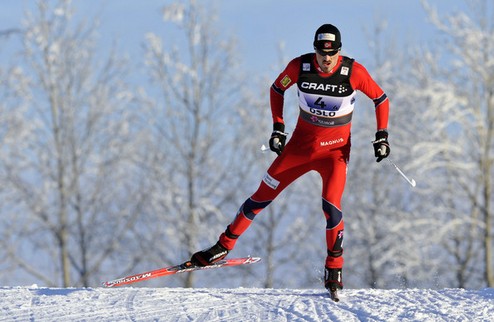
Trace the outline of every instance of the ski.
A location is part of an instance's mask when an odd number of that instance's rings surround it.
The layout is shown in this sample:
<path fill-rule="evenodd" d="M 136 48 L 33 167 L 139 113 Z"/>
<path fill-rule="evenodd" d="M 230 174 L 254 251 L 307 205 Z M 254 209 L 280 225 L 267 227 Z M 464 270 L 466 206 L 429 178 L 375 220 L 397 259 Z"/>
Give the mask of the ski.
<path fill-rule="evenodd" d="M 257 263 L 262 259 L 258 257 L 245 257 L 243 258 L 234 258 L 221 260 L 211 265 L 205 266 L 195 266 L 189 261 L 185 262 L 181 264 L 162 268 L 146 272 L 128 276 L 109 281 L 103 282 L 102 286 L 108 288 L 131 284 L 155 278 L 170 275 L 181 273 L 224 267 L 234 266 Z"/>
<path fill-rule="evenodd" d="M 339 298 L 338 293 L 336 288 L 334 289 L 328 289 L 331 300 L 333 300 L 335 302 L 339 302 L 340 299 Z"/>

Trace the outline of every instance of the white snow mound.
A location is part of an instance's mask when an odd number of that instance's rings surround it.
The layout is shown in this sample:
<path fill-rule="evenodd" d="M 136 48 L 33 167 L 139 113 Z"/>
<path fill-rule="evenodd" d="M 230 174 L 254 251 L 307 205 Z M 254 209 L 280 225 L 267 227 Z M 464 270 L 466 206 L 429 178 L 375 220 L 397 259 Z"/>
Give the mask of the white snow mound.
<path fill-rule="evenodd" d="M 0 287 L 0 321 L 7 321 L 254 321 L 492 321 L 494 317 L 494 288 L 478 290 L 450 289 L 435 290 L 425 289 L 382 290 L 374 289 L 344 290 L 340 292 L 340 302 L 336 303 L 330 300 L 325 290 L 262 289 L 254 288 L 220 289 L 156 288 L 138 288 L 128 287 L 108 289 L 104 288 L 40 288 L 35 285 L 28 287 Z"/>

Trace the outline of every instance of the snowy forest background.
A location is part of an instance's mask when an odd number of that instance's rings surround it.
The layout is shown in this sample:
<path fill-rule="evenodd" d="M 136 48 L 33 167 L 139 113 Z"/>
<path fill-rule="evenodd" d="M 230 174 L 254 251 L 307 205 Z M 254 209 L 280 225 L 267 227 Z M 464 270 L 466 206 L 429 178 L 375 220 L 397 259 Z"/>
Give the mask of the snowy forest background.
<path fill-rule="evenodd" d="M 267 142 L 272 128 L 268 94 L 272 78 L 253 77 L 235 60 L 234 39 L 226 35 L 214 19 L 214 12 L 197 1 L 178 2 L 163 7 L 163 29 L 142 39 L 142 61 L 130 63 L 119 50 L 102 51 L 98 44 L 98 19 L 78 15 L 71 1 L 39 1 L 36 11 L 26 12 L 23 29 L 0 30 L 0 51 L 11 42 L 20 42 L 23 49 L 0 68 L 0 285 L 36 284 L 50 287 L 95 286 L 108 279 L 182 262 L 197 250 L 210 246 L 233 218 L 240 204 L 255 190 L 275 154 L 260 152 L 260 145 Z M 419 183 L 412 189 L 387 162 L 374 163 L 371 141 L 376 131 L 372 103 L 360 95 L 354 117 L 351 160 L 343 205 L 346 227 L 344 280 L 347 288 L 460 287 L 494 287 L 494 213 L 492 183 L 494 175 L 494 8 L 488 0 L 469 1 L 467 12 L 448 15 L 439 14 L 426 0 L 422 3 L 433 25 L 442 33 L 435 46 L 399 46 L 387 36 L 385 24 L 371 24 L 377 40 L 368 44 L 376 59 L 366 66 L 391 99 L 390 135 L 391 159 Z M 259 215 L 230 256 L 256 255 L 263 258 L 262 263 L 241 269 L 221 269 L 200 279 L 198 273 L 141 283 L 150 286 L 320 288 L 325 255 L 324 234 L 325 224 L 320 201 L 320 178 L 313 172 L 292 185 Z M 293 89 L 286 99 L 287 132 L 292 132 L 298 112 Z M 145 73 L 147 82 L 135 84 L 135 73 Z M 280 72 L 291 57 L 282 57 L 276 64 Z"/>

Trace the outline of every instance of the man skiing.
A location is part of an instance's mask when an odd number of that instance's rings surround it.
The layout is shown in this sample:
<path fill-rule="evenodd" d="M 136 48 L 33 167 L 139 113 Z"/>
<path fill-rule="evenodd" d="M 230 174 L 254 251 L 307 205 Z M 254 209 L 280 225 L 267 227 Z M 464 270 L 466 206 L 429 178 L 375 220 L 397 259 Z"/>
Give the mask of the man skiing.
<path fill-rule="evenodd" d="M 234 247 L 237 240 L 247 229 L 257 214 L 267 206 L 291 183 L 304 174 L 312 170 L 319 172 L 322 178 L 322 209 L 326 219 L 326 233 L 327 255 L 325 262 L 325 286 L 332 294 L 343 287 L 342 277 L 344 224 L 341 207 L 341 199 L 344 189 L 350 152 L 350 130 L 355 101 L 356 90 L 361 91 L 374 102 L 377 130 L 373 144 L 375 156 L 379 162 L 390 154 L 387 129 L 389 110 L 389 101 L 385 93 L 372 78 L 364 67 L 353 59 L 340 55 L 341 45 L 341 36 L 339 30 L 331 24 L 323 24 L 315 33 L 313 44 L 315 52 L 302 55 L 292 60 L 272 84 L 270 91 L 270 100 L 273 122 L 273 130 L 269 143 L 270 149 L 279 155 L 269 168 L 256 192 L 242 204 L 235 218 L 226 228 L 215 245 L 192 255 L 191 261 L 194 265 L 203 266 L 212 264 L 224 258 Z M 291 138 L 287 144 L 283 115 L 284 101 L 284 92 L 295 83 L 298 93 L 298 101 L 300 112 L 296 126 Z"/>

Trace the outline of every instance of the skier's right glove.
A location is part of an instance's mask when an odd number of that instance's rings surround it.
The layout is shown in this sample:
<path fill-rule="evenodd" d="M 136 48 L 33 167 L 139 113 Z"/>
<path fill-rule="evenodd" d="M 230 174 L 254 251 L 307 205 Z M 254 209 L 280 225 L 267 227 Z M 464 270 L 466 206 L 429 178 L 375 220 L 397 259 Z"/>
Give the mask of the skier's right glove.
<path fill-rule="evenodd" d="M 376 162 L 380 162 L 383 159 L 388 157 L 390 153 L 390 146 L 388 140 L 388 132 L 385 130 L 380 130 L 375 133 L 376 140 L 372 142 L 374 147 L 375 157 L 377 157 Z"/>
<path fill-rule="evenodd" d="M 279 155 L 281 154 L 285 146 L 286 139 L 287 135 L 288 134 L 284 132 L 285 126 L 283 123 L 274 123 L 273 126 L 273 131 L 271 135 L 271 137 L 269 141 L 269 145 L 271 150 Z"/>

